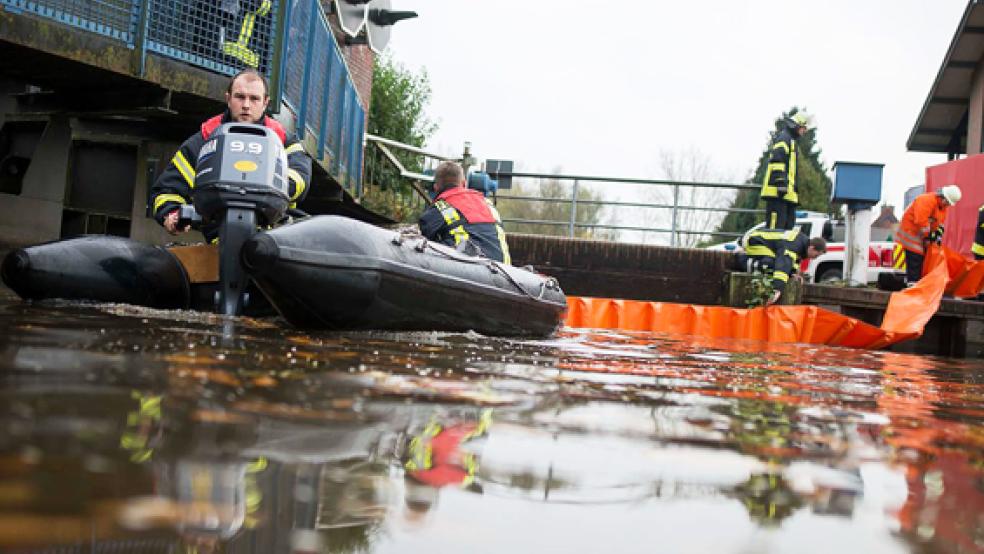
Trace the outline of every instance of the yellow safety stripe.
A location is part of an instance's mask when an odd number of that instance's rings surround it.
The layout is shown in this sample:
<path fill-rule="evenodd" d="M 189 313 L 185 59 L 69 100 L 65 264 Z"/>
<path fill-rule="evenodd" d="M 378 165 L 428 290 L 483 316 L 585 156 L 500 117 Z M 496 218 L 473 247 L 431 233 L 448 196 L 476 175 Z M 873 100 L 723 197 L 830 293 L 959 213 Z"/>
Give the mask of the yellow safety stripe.
<path fill-rule="evenodd" d="M 176 202 L 182 204 L 186 204 L 186 200 L 182 196 L 175 194 L 162 194 L 155 197 L 153 206 L 153 210 L 155 213 L 165 204 L 169 202 Z"/>
<path fill-rule="evenodd" d="M 511 265 L 511 257 L 506 239 L 506 235 L 504 229 L 500 225 L 496 225 L 496 229 L 500 247 L 503 255 L 503 263 Z"/>
<path fill-rule="evenodd" d="M 770 170 L 781 170 L 785 171 L 785 164 L 781 162 L 772 162 L 768 164 L 767 169 Z"/>
<path fill-rule="evenodd" d="M 291 199 L 291 200 L 295 200 L 299 198 L 306 188 L 306 184 L 299 172 L 294 169 L 290 168 L 288 170 L 288 177 L 295 182 L 295 192 Z"/>
<path fill-rule="evenodd" d="M 196 173 L 192 165 L 188 161 L 180 150 L 179 150 L 172 159 L 172 162 L 185 179 L 190 188 L 194 188 Z"/>
<path fill-rule="evenodd" d="M 789 277 L 787 273 L 782 271 L 774 271 L 772 277 L 775 281 L 776 280 L 783 282 L 788 282 Z"/>
<path fill-rule="evenodd" d="M 444 201 L 438 201 L 435 205 L 440 211 L 444 219 L 446 224 L 451 225 L 461 220 L 460 213 L 451 205 Z"/>
<path fill-rule="evenodd" d="M 769 227 L 774 229 L 777 225 L 778 219 L 778 213 L 776 212 L 771 212 L 771 217 L 769 223 Z M 774 186 L 772 190 L 775 190 Z"/>
<path fill-rule="evenodd" d="M 896 243 L 896 244 L 893 250 L 893 269 L 904 269 L 906 261 L 905 254 L 905 250 L 901 244 Z"/>
<path fill-rule="evenodd" d="M 760 237 L 766 240 L 790 240 L 791 238 L 795 238 L 795 232 L 790 236 L 786 230 L 760 230 L 752 233 L 749 237 Z"/>
<path fill-rule="evenodd" d="M 975 242 L 972 246 L 971 251 L 975 254 L 980 256 L 984 256 L 984 245 L 976 243 Z"/>
<path fill-rule="evenodd" d="M 244 17 L 239 36 L 236 42 L 228 42 L 223 45 L 223 52 L 228 55 L 238 58 L 250 67 L 257 67 L 259 62 L 259 54 L 248 49 L 248 44 L 252 36 L 256 19 L 259 16 L 265 16 L 269 11 L 271 7 L 271 0 L 263 0 L 258 10 L 247 14 Z"/>
<path fill-rule="evenodd" d="M 303 152 L 303 146 L 298 142 L 286 147 L 285 151 L 287 155 L 299 152 Z"/>
<path fill-rule="evenodd" d="M 785 255 L 789 257 L 792 261 L 794 265 L 795 266 L 799 261 L 799 257 L 797 253 L 787 250 L 786 249 L 785 254 Z"/>
<path fill-rule="evenodd" d="M 249 464 L 247 466 L 247 473 L 256 473 L 264 471 L 268 465 L 268 460 L 264 457 L 261 456 Z"/>
<path fill-rule="evenodd" d="M 455 241 L 455 246 L 469 239 L 470 235 L 465 228 L 461 225 L 450 229 L 450 234 L 454 237 Z"/>
<path fill-rule="evenodd" d="M 756 256 L 775 257 L 775 252 L 771 249 L 766 246 L 762 245 L 751 245 L 746 248 L 746 254 L 750 256 Z"/>
<path fill-rule="evenodd" d="M 786 142 L 782 141 L 779 142 L 773 145 L 773 150 L 778 149 L 782 149 L 788 154 L 790 150 L 789 146 Z"/>

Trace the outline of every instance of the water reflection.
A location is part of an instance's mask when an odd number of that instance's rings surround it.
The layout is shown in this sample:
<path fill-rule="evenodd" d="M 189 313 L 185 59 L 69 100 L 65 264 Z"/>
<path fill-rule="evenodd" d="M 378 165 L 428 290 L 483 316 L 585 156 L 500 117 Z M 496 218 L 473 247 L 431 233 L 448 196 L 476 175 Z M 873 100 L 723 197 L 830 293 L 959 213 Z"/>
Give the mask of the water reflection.
<path fill-rule="evenodd" d="M 562 550 L 574 552 L 778 552 L 975 552 L 984 550 L 984 369 L 967 361 L 808 346 L 663 337 L 640 333 L 568 332 L 550 341 L 522 342 L 465 334 L 303 334 L 266 321 L 228 320 L 184 312 L 161 312 L 118 306 L 0 304 L 0 550 L 9 552 L 273 552 L 481 552 Z"/>

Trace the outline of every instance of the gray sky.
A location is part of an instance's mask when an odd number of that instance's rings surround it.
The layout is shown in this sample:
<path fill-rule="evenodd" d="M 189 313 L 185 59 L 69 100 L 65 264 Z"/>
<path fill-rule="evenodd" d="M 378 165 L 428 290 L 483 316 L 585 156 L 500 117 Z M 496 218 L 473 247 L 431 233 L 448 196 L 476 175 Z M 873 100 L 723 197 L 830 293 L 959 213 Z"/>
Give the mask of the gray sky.
<path fill-rule="evenodd" d="M 804 106 L 816 117 L 819 144 L 828 167 L 838 160 L 886 163 L 883 200 L 901 207 L 903 190 L 923 182 L 925 167 L 945 162 L 944 155 L 906 153 L 905 144 L 942 61 L 968 0 L 743 0 L 589 2 L 578 0 L 394 0 L 394 8 L 418 11 L 420 18 L 397 24 L 389 48 L 395 59 L 413 71 L 426 68 L 434 92 L 428 113 L 441 126 L 429 146 L 440 153 L 459 153 L 464 140 L 470 140 L 477 157 L 515 159 L 531 170 L 549 171 L 559 166 L 567 173 L 653 178 L 659 174 L 658 151 L 696 148 L 706 154 L 720 173 L 740 181 L 752 171 L 767 142 L 773 119 L 794 104 Z"/>

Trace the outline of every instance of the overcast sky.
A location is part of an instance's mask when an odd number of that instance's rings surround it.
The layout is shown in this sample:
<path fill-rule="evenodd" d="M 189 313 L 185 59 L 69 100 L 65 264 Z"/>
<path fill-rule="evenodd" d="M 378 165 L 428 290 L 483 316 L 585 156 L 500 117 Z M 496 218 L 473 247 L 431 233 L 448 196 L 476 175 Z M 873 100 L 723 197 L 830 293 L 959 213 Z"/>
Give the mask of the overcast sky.
<path fill-rule="evenodd" d="M 720 174 L 741 180 L 751 172 L 766 144 L 773 119 L 793 105 L 803 105 L 816 117 L 819 144 L 828 167 L 838 160 L 886 163 L 883 199 L 901 207 L 903 190 L 923 183 L 925 166 L 946 162 L 943 155 L 907 153 L 904 146 L 941 64 L 968 0 L 711 0 L 683 2 L 663 0 L 592 1 L 562 0 L 394 0 L 394 9 L 416 10 L 420 18 L 397 24 L 388 51 L 412 71 L 426 69 L 434 93 L 427 113 L 441 125 L 429 146 L 441 153 L 459 153 L 464 140 L 470 140 L 477 157 L 515 159 L 531 170 L 549 171 L 558 166 L 568 173 L 638 177 L 659 176 L 658 151 L 696 148 L 705 153 Z"/>

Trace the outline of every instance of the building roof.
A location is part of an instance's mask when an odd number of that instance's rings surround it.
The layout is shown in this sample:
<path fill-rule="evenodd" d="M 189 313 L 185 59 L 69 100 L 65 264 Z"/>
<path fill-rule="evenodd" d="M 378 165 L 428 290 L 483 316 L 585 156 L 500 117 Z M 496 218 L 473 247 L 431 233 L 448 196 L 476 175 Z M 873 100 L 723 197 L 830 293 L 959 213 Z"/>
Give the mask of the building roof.
<path fill-rule="evenodd" d="M 907 150 L 923 152 L 963 153 L 965 149 L 968 107 L 972 85 L 972 77 L 984 54 L 984 0 L 970 0 L 956 31 L 938 74 L 907 142 Z"/>

